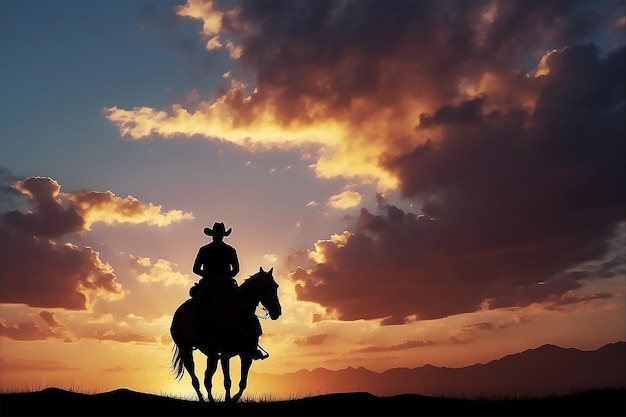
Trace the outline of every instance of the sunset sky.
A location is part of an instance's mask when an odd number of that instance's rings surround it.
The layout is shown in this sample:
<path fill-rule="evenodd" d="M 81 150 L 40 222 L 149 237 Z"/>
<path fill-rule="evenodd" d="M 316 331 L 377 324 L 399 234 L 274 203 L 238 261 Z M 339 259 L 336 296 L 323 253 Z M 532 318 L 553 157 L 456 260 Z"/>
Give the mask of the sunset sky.
<path fill-rule="evenodd" d="M 364 367 L 378 373 L 393 367 L 468 366 L 546 344 L 589 350 L 626 339 L 625 275 L 626 165 L 626 3 L 622 1 L 212 1 L 202 0 L 0 1 L 0 389 L 12 391 L 56 386 L 94 392 L 124 387 L 154 393 L 193 394 L 188 376 L 178 383 L 169 367 L 173 344 L 168 331 L 173 313 L 197 278 L 191 268 L 198 248 L 211 240 L 202 230 L 219 220 L 234 231 L 224 240 L 238 250 L 241 266 L 238 283 L 259 270 L 273 268 L 284 313 L 277 321 L 264 321 L 261 342 L 271 358 L 253 363 L 253 373 L 284 374 L 302 369 Z M 204 374 L 204 356 L 197 355 L 197 374 Z M 249 393 L 272 388 L 252 386 Z"/>

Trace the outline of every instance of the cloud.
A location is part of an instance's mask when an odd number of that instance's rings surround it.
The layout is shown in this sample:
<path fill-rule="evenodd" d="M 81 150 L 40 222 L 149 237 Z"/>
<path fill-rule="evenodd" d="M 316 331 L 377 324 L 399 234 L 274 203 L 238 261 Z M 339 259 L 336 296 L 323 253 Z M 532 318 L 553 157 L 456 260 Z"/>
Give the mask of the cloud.
<path fill-rule="evenodd" d="M 123 343 L 132 343 L 136 342 L 141 343 L 157 343 L 156 339 L 135 333 L 119 333 L 114 330 L 109 330 L 101 334 L 98 333 L 94 334 L 94 338 L 101 340 L 106 340 Z"/>
<path fill-rule="evenodd" d="M 34 212 L 23 213 L 16 210 L 5 212 L 0 219 L 2 223 L 15 227 L 30 235 L 54 238 L 67 234 L 84 230 L 85 226 L 85 220 L 78 211 L 76 207 L 64 207 L 60 194 L 60 185 L 51 178 L 37 177 L 31 177 L 14 183 L 13 188 L 28 197 L 34 206 Z"/>
<path fill-rule="evenodd" d="M 496 331 L 497 327 L 494 323 L 488 322 L 483 322 L 479 323 L 476 323 L 463 326 L 454 333 L 450 338 L 450 342 L 453 344 L 463 344 L 472 342 L 477 334 L 487 332 L 491 332 Z"/>
<path fill-rule="evenodd" d="M 66 327 L 57 321 L 55 313 L 47 311 L 43 311 L 39 313 L 39 317 L 46 322 L 47 325 L 52 328 L 60 328 L 62 329 Z"/>
<path fill-rule="evenodd" d="M 328 334 L 315 334 L 317 335 L 312 335 L 307 337 L 303 337 L 297 338 L 294 341 L 295 344 L 301 346 L 313 346 L 322 345 L 327 338 L 328 338 Z"/>
<path fill-rule="evenodd" d="M 574 291 L 585 293 L 584 284 L 590 280 L 604 279 L 602 275 L 595 276 L 562 274 L 570 266 L 601 257 L 607 247 L 605 240 L 612 236 L 611 227 L 601 228 L 605 232 L 590 240 L 568 230 L 550 239 L 535 230 L 527 239 L 516 239 L 507 228 L 495 234 L 489 224 L 460 226 L 455 222 L 449 222 L 443 210 L 439 218 L 405 212 L 381 200 L 381 215 L 376 215 L 363 208 L 351 231 L 316 243 L 315 250 L 295 253 L 290 261 L 291 276 L 299 300 L 314 302 L 325 307 L 327 316 L 341 320 L 382 319 L 382 325 L 402 324 L 415 320 L 429 320 L 486 309 L 519 308 L 541 303 L 548 308 Z M 584 302 L 590 295 L 579 298 L 565 297 L 572 302 Z M 529 220 L 528 229 L 535 221 L 534 217 Z"/>
<path fill-rule="evenodd" d="M 80 371 L 82 368 L 71 366 L 63 362 L 47 360 L 8 359 L 0 358 L 0 368 L 5 372 L 45 372 L 68 371 Z"/>
<path fill-rule="evenodd" d="M 128 139 L 176 138 L 194 135 L 233 143 L 253 152 L 297 148 L 314 158 L 311 166 L 320 178 L 338 177 L 377 185 L 381 193 L 394 190 L 422 206 L 413 214 L 380 200 L 378 212 L 365 208 L 349 218 L 346 230 L 293 255 L 291 269 L 298 299 L 317 303 L 325 308 L 325 316 L 341 320 L 378 319 L 386 326 L 488 309 L 519 308 L 534 304 L 553 305 L 558 300 L 582 301 L 588 297 L 587 282 L 604 277 L 593 273 L 573 274 L 572 269 L 606 258 L 612 250 L 609 243 L 625 220 L 626 184 L 625 100 L 626 36 L 615 31 L 613 24 L 623 16 L 624 5 L 611 1 L 598 8 L 584 2 L 454 2 L 389 2 L 272 2 L 240 1 L 236 5 L 194 1 L 180 8 L 180 14 L 203 22 L 203 43 L 215 36 L 221 37 L 209 47 L 240 51 L 234 63 L 251 75 L 244 81 L 226 77 L 220 90 L 194 104 L 175 103 L 166 110 L 143 106 L 131 109 L 107 108 L 104 113 Z"/>
<path fill-rule="evenodd" d="M 74 233 L 87 231 L 92 223 L 98 221 L 108 224 L 129 223 L 142 223 L 161 226 L 186 219 L 192 218 L 192 214 L 174 210 L 162 214 L 160 206 L 145 204 L 131 197 L 120 199 L 110 192 L 103 193 L 86 191 L 74 193 L 63 193 L 58 182 L 48 177 L 31 177 L 14 182 L 11 187 L 4 185 L 1 190 L 15 196 L 14 189 L 27 198 L 32 208 L 25 213 L 15 208 L 0 214 L 0 262 L 2 269 L 0 280 L 0 302 L 26 304 L 32 307 L 53 308 L 63 308 L 73 310 L 88 309 L 97 299 L 120 299 L 126 292 L 117 281 L 112 267 L 100 259 L 100 254 L 89 247 L 80 247 L 68 242 L 61 242 L 56 240 Z M 12 179 L 5 175 L 3 179 Z"/>
<path fill-rule="evenodd" d="M 9 170 L 3 167 L 0 167 L 0 196 L 2 196 L 2 207 L 4 211 L 23 210 L 29 207 L 28 201 L 28 197 L 14 187 L 13 185 L 20 180 L 12 174 Z"/>
<path fill-rule="evenodd" d="M 98 324 L 103 323 L 110 323 L 114 321 L 114 316 L 110 313 L 106 313 L 96 316 L 98 317 L 91 318 L 87 320 L 87 323 L 94 323 Z"/>
<path fill-rule="evenodd" d="M 134 269 L 139 270 L 143 270 L 148 267 L 152 264 L 151 261 L 149 257 L 145 257 L 137 256 L 131 254 L 130 256 L 129 254 L 129 266 Z"/>
<path fill-rule="evenodd" d="M 208 39 L 206 43 L 206 50 L 212 50 L 224 47 L 228 49 L 231 58 L 235 59 L 240 58 L 242 52 L 240 47 L 236 46 L 231 39 L 226 39 L 223 43 L 220 38 L 220 32 L 222 32 L 224 19 L 232 18 L 236 18 L 239 10 L 236 8 L 231 11 L 223 12 L 214 7 L 214 1 L 190 0 L 184 5 L 180 5 L 176 7 L 176 15 L 198 19 L 203 22 L 202 33 L 203 38 Z"/>
<path fill-rule="evenodd" d="M 110 192 L 82 191 L 71 193 L 61 193 L 61 186 L 55 180 L 45 177 L 30 177 L 12 184 L 12 188 L 20 192 L 29 198 L 35 210 L 25 214 L 17 210 L 7 211 L 2 214 L 2 222 L 18 228 L 34 236 L 56 238 L 70 233 L 88 230 L 92 223 L 101 222 L 111 225 L 126 223 L 137 224 L 143 223 L 151 225 L 164 226 L 172 223 L 195 218 L 192 213 L 173 210 L 163 213 L 161 207 L 151 203 L 145 204 L 130 195 L 123 199 Z"/>
<path fill-rule="evenodd" d="M 0 245 L 2 249 L 0 260 L 3 272 L 0 282 L 0 303 L 22 303 L 32 307 L 53 308 L 63 308 L 73 310 L 87 309 L 90 303 L 97 298 L 111 299 L 123 297 L 124 289 L 116 282 L 116 278 L 110 265 L 101 261 L 99 254 L 88 247 L 81 248 L 70 243 L 59 244 L 48 239 L 30 235 L 17 228 L 7 227 L 5 223 L 0 223 Z"/>
<path fill-rule="evenodd" d="M 38 315 L 46 324 L 48 328 L 43 328 L 33 321 L 27 321 L 10 325 L 5 320 L 0 318 L 0 337 L 6 337 L 10 339 L 22 341 L 27 341 L 44 340 L 50 338 L 64 339 L 67 343 L 71 341 L 71 337 L 67 331 L 67 328 L 56 320 L 54 313 L 43 311 Z"/>
<path fill-rule="evenodd" d="M 110 192 L 81 191 L 76 193 L 66 195 L 68 200 L 74 203 L 84 217 L 86 229 L 93 223 L 100 222 L 111 225 L 126 223 L 155 225 L 161 227 L 184 220 L 190 220 L 194 218 L 192 213 L 179 210 L 171 210 L 166 212 L 162 212 L 162 207 L 151 203 L 144 204 L 132 196 L 128 196 L 123 199 L 116 196 Z"/>
<path fill-rule="evenodd" d="M 176 8 L 177 15 L 203 22 L 199 38 L 212 53 L 222 48 L 226 48 L 234 63 L 251 75 L 246 82 L 227 76 L 221 89 L 193 105 L 175 103 L 168 109 L 157 109 L 145 105 L 125 110 L 115 106 L 103 109 L 105 116 L 119 127 L 121 134 L 135 140 L 159 136 L 167 138 L 201 135 L 210 140 L 225 140 L 254 151 L 311 147 L 316 160 L 312 166 L 320 178 L 344 177 L 375 183 L 383 190 L 398 187 L 397 173 L 386 166 L 385 161 L 402 155 L 427 141 L 429 135 L 414 129 L 422 114 L 429 114 L 436 108 L 446 109 L 472 97 L 483 97 L 485 109 L 505 109 L 532 106 L 541 87 L 540 82 L 527 75 L 546 52 L 591 39 L 615 36 L 612 32 L 602 33 L 624 14 L 619 4 L 611 3 L 590 14 L 585 3 L 469 2 L 455 5 L 453 14 L 447 2 L 271 2 L 240 1 L 235 4 L 191 0 Z"/>
<path fill-rule="evenodd" d="M 173 285 L 189 285 L 189 276 L 173 269 L 178 267 L 178 265 L 164 259 L 159 259 L 152 265 L 149 258 L 135 257 L 130 255 L 131 264 L 140 265 L 144 268 L 149 268 L 149 270 L 137 276 L 137 281 L 144 283 L 162 283 L 166 286 Z"/>
<path fill-rule="evenodd" d="M 524 316 L 515 316 L 512 320 L 504 322 L 495 323 L 491 322 L 482 322 L 465 325 L 455 331 L 448 341 L 453 344 L 463 344 L 472 342 L 479 338 L 481 333 L 494 333 L 500 330 L 522 325 L 527 324 L 533 320 Z"/>
<path fill-rule="evenodd" d="M 263 259 L 271 264 L 275 264 L 277 262 L 278 258 L 277 254 L 267 253 L 265 255 L 264 253 Z"/>
<path fill-rule="evenodd" d="M 412 318 L 433 319 L 482 309 L 513 308 L 542 302 L 547 306 L 611 296 L 607 294 L 573 296 L 575 290 L 582 290 L 586 279 L 602 279 L 606 274 L 567 274 L 568 269 L 623 251 L 623 241 L 616 253 L 610 246 L 611 239 L 617 238 L 625 219 L 626 181 L 622 171 L 626 158 L 625 102 L 616 89 L 624 89 L 623 70 L 626 66 L 626 48 L 622 48 L 602 59 L 594 45 L 581 45 L 552 52 L 545 62 L 550 71 L 536 79 L 541 86 L 533 109 L 485 110 L 483 97 L 441 107 L 430 114 L 422 114 L 417 130 L 428 130 L 436 137 L 385 163 L 396 172 L 403 195 L 424 200 L 421 214 L 406 213 L 394 206 L 383 205 L 382 215 L 376 215 L 363 208 L 350 235 L 340 245 L 331 241 L 318 242 L 308 256 L 314 263 L 305 277 L 293 275 L 299 300 L 319 302 L 344 320 L 384 318 L 383 324 L 401 324 Z"/>
<path fill-rule="evenodd" d="M 27 340 L 31 341 L 36 340 L 43 340 L 48 338 L 51 334 L 50 332 L 40 328 L 33 322 L 25 322 L 12 325 L 8 325 L 4 319 L 0 319 L 0 335 L 14 340 L 20 340 L 24 341 Z"/>
<path fill-rule="evenodd" d="M 616 295 L 604 292 L 598 292 L 586 294 L 583 296 L 579 296 L 574 293 L 570 291 L 564 294 L 559 297 L 552 297 L 549 304 L 545 307 L 550 310 L 561 310 L 562 306 L 573 304 L 586 303 L 591 301 L 607 299 L 611 298 Z"/>
<path fill-rule="evenodd" d="M 406 340 L 398 344 L 386 346 L 371 346 L 363 348 L 356 349 L 351 351 L 350 353 L 368 353 L 385 352 L 403 350 L 429 346 L 433 345 L 438 343 L 428 340 L 427 341 L 421 340 Z"/>
<path fill-rule="evenodd" d="M 348 209 L 359 205 L 362 199 L 362 195 L 356 191 L 350 190 L 346 190 L 338 194 L 334 195 L 329 198 L 328 205 L 334 208 L 343 209 Z"/>

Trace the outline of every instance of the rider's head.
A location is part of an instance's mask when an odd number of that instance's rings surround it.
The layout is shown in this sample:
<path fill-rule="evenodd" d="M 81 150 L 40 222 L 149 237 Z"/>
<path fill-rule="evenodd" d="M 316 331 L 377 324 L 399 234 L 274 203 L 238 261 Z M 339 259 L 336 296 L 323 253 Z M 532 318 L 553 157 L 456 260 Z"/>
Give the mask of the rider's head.
<path fill-rule="evenodd" d="M 225 227 L 223 222 L 215 222 L 212 229 L 208 227 L 204 227 L 204 233 L 207 235 L 212 237 L 214 241 L 219 241 L 223 240 L 223 237 L 231 235 L 232 229 L 231 227 L 226 231 Z"/>

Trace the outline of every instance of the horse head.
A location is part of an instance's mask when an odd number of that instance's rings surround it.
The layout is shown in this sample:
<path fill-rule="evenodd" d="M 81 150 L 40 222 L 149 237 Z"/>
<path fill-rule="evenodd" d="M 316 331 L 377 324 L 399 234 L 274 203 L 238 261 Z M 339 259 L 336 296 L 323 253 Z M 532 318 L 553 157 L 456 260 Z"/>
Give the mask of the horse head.
<path fill-rule="evenodd" d="M 273 274 L 273 267 L 268 271 L 264 271 L 261 266 L 258 272 L 254 275 L 253 275 L 255 283 L 255 288 L 260 302 L 268 312 L 271 319 L 274 320 L 278 319 L 282 313 L 281 305 L 278 296 L 278 288 L 279 286 L 274 279 Z"/>

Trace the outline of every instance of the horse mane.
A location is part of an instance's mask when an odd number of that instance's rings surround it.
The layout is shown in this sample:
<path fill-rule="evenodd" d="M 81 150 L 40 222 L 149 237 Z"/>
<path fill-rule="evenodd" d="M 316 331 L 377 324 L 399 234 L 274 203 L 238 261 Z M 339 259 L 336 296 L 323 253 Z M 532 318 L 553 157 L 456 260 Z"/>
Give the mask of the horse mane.
<path fill-rule="evenodd" d="M 244 280 L 240 286 L 240 288 L 242 287 L 251 285 L 254 281 L 260 277 L 262 273 L 259 271 L 249 276 Z"/>

